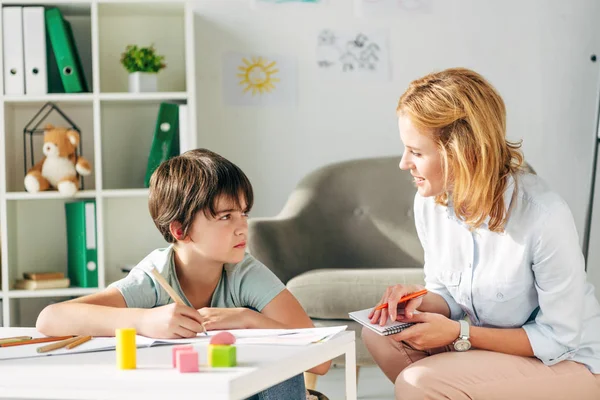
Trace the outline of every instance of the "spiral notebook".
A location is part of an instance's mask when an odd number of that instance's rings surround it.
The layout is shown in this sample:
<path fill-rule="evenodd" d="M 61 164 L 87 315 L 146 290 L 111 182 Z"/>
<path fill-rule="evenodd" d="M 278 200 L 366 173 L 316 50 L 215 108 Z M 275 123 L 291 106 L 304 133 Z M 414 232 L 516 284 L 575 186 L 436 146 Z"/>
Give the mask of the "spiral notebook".
<path fill-rule="evenodd" d="M 383 326 L 376 324 L 372 324 L 369 319 L 368 316 L 372 308 L 362 310 L 349 313 L 350 318 L 369 328 L 377 333 L 381 335 L 386 336 L 398 333 L 411 326 L 415 323 L 410 323 L 394 321 L 394 322 L 388 320 L 387 324 Z"/>

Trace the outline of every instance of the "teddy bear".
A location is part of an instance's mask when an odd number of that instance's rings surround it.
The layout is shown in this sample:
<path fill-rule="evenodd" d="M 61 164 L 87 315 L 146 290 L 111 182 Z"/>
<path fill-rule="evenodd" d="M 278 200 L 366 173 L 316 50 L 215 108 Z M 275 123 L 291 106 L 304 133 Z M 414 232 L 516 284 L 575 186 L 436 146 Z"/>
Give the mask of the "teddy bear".
<path fill-rule="evenodd" d="M 62 127 L 57 127 L 50 124 L 45 126 L 43 150 L 45 157 L 31 168 L 27 173 L 24 179 L 24 185 L 26 190 L 31 193 L 35 193 L 53 188 L 57 189 L 60 194 L 64 196 L 72 196 L 77 192 L 79 184 L 78 179 L 78 174 L 85 176 L 90 175 L 91 171 L 91 167 L 88 161 L 82 157 L 77 157 L 76 150 L 80 140 L 79 133 L 74 130 Z"/>

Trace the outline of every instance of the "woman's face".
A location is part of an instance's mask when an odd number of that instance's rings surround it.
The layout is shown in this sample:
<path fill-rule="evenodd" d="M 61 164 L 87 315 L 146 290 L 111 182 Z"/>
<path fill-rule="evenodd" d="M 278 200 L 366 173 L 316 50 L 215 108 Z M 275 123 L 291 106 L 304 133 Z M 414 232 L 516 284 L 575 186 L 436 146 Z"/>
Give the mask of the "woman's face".
<path fill-rule="evenodd" d="M 407 116 L 403 115 L 399 117 L 399 126 L 400 136 L 405 148 L 399 167 L 403 170 L 409 170 L 414 179 L 419 194 L 424 197 L 436 196 L 443 193 L 444 189 L 444 180 L 442 166 L 442 158 L 438 149 L 435 143 L 427 133 L 418 130 Z"/>

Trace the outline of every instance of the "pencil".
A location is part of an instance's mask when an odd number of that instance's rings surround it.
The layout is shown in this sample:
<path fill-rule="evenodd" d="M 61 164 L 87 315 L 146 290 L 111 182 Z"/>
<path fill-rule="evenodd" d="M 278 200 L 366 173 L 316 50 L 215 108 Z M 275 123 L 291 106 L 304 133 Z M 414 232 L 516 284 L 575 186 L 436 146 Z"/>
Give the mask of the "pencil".
<path fill-rule="evenodd" d="M 420 297 L 426 294 L 428 289 L 424 289 L 419 291 L 408 294 L 402 297 L 398 302 L 398 303 L 402 303 L 412 299 Z M 388 307 L 388 303 L 383 303 L 375 308 L 375 310 L 380 310 L 384 309 Z"/>
<path fill-rule="evenodd" d="M 184 301 L 181 298 L 158 271 L 156 268 L 152 267 L 152 274 L 163 289 L 167 292 L 174 302 L 180 305 L 186 305 Z M 202 321 L 201 324 L 204 334 L 208 336 L 206 329 Z"/>
<path fill-rule="evenodd" d="M 66 349 L 72 349 L 90 340 L 91 340 L 92 336 L 82 336 L 84 337 L 79 337 L 78 340 L 75 341 L 70 343 L 66 346 Z"/>
<path fill-rule="evenodd" d="M 37 338 L 29 340 L 24 340 L 16 342 L 8 343 L 4 344 L 0 344 L 0 347 L 8 347 L 24 345 L 41 343 L 48 342 L 52 342 L 59 341 L 71 338 L 74 336 L 61 336 L 59 337 L 49 337 Z"/>
<path fill-rule="evenodd" d="M 69 344 L 74 342 L 78 340 L 80 337 L 78 336 L 76 337 L 71 337 L 67 339 L 59 341 L 58 342 L 43 346 L 37 348 L 37 352 L 40 353 L 44 353 L 62 348 Z"/>
<path fill-rule="evenodd" d="M 30 336 L 16 336 L 18 337 L 13 337 L 1 338 L 0 340 L 0 344 L 10 343 L 15 342 L 17 342 L 25 340 L 30 340 L 33 338 Z"/>

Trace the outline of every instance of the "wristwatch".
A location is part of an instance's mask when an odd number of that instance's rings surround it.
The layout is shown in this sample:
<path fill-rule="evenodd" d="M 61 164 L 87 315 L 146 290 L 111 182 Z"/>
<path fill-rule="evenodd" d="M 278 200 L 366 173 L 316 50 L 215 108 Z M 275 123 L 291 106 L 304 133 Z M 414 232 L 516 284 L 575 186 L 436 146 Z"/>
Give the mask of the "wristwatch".
<path fill-rule="evenodd" d="M 460 326 L 460 332 L 459 337 L 455 340 L 453 344 L 456 351 L 461 352 L 469 350 L 471 348 L 471 344 L 469 340 L 470 337 L 469 332 L 469 325 L 467 321 L 463 320 L 459 320 Z"/>

